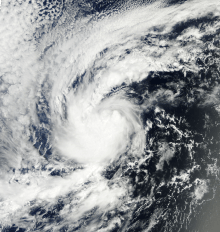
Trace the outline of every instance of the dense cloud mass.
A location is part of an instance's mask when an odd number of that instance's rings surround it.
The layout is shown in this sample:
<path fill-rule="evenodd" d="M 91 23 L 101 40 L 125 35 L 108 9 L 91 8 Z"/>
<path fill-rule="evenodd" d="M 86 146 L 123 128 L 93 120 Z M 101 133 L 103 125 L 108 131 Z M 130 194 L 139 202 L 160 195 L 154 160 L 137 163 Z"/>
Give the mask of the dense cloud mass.
<path fill-rule="evenodd" d="M 0 230 L 4 232 L 42 231 L 114 232 L 153 232 L 218 231 L 219 225 L 218 214 L 220 210 L 219 198 L 220 190 L 219 176 L 220 130 L 220 37 L 220 3 L 214 0 L 170 1 L 104 1 L 32 0 L 28 1 L 16 0 L 8 0 L 1 3 L 0 26 Z"/>

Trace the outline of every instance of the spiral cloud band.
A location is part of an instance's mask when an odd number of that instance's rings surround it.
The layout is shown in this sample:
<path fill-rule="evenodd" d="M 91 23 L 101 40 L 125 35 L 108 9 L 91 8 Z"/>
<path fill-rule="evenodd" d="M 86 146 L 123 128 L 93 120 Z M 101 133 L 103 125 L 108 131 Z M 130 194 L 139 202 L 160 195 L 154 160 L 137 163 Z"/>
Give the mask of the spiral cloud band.
<path fill-rule="evenodd" d="M 217 197 L 219 192 L 219 149 L 220 127 L 219 70 L 220 44 L 219 40 L 220 16 L 220 4 L 213 0 L 173 1 L 58 1 L 36 0 L 30 1 L 10 0 L 2 3 L 0 19 L 0 193 L 0 229 L 5 232 L 10 231 L 58 231 L 103 232 L 124 231 L 128 232 L 145 231 L 215 231 L 210 227 L 219 223 L 215 216 L 205 217 L 202 212 L 203 206 L 207 215 L 213 215 L 213 209 L 219 212 L 220 208 Z"/>

